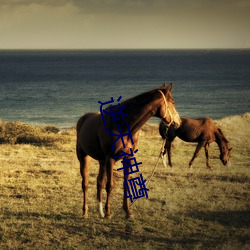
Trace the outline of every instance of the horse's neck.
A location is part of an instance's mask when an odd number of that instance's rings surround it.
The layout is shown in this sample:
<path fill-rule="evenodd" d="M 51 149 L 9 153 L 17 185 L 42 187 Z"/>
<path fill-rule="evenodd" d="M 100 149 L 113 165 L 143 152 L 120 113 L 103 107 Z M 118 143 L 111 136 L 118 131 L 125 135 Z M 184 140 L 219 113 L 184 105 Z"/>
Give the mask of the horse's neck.
<path fill-rule="evenodd" d="M 227 139 L 224 137 L 225 136 L 218 131 L 215 131 L 216 142 L 218 145 L 221 153 L 224 153 L 227 149 Z"/>
<path fill-rule="evenodd" d="M 129 123 L 131 123 L 131 133 L 134 134 L 151 118 L 156 112 L 157 111 L 150 109 L 152 110 L 148 110 L 148 112 L 141 114 L 140 118 L 138 115 L 138 119 L 135 119 Z"/>
<path fill-rule="evenodd" d="M 125 105 L 124 112 L 128 114 L 127 120 L 132 134 L 135 134 L 149 119 L 155 115 L 160 104 L 159 98 L 155 98 L 155 96 L 151 94 L 152 95 L 148 95 L 142 96 L 135 101 L 131 100 L 131 102 L 125 103 Z"/>
<path fill-rule="evenodd" d="M 124 122 L 119 123 L 120 128 L 122 133 L 123 132 L 127 130 L 127 123 L 128 125 L 132 135 L 136 134 L 136 133 L 151 117 L 156 115 L 158 109 L 161 103 L 161 99 L 159 98 L 160 96 L 155 95 L 155 91 L 151 91 L 146 93 L 145 93 L 125 101 L 120 104 L 122 108 L 122 112 L 128 116 L 124 115 Z M 106 114 L 104 114 L 105 120 L 107 123 L 110 129 L 115 129 L 117 128 L 113 126 L 113 121 L 111 116 Z M 111 112 L 111 106 L 109 106 L 106 110 L 106 111 Z M 116 106 L 115 113 L 116 111 L 117 113 L 118 109 Z"/>

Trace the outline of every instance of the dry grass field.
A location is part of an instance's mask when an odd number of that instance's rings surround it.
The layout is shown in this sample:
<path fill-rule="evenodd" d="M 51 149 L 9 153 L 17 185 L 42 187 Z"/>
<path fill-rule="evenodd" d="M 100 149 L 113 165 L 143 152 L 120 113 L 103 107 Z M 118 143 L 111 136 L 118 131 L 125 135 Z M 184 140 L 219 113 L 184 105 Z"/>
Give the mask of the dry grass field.
<path fill-rule="evenodd" d="M 187 167 L 196 146 L 176 139 L 174 143 L 173 154 L 173 168 L 164 168 L 161 161 L 158 166 L 152 179 L 149 184 L 148 199 L 140 198 L 132 207 L 136 218 L 132 221 L 126 220 L 122 208 L 123 184 L 123 178 L 116 169 L 121 167 L 121 163 L 116 163 L 115 176 L 115 187 L 112 194 L 112 216 L 111 220 L 99 218 L 96 199 L 96 179 L 99 165 L 93 159 L 90 169 L 89 200 L 89 219 L 82 219 L 82 201 L 81 180 L 78 161 L 75 154 L 75 133 L 74 129 L 58 133 L 57 129 L 52 127 L 34 127 L 20 123 L 0 123 L 0 249 L 250 249 L 250 149 L 249 141 L 250 129 L 250 113 L 240 116 L 230 117 L 217 121 L 233 148 L 230 167 L 223 166 L 219 159 L 219 150 L 215 143 L 211 144 L 211 163 L 214 169 L 208 170 L 205 166 L 205 155 L 202 149 L 191 170 Z M 146 125 L 141 129 L 137 150 L 136 160 L 142 162 L 139 168 L 145 179 L 149 178 L 159 155 L 161 143 L 157 125 Z"/>

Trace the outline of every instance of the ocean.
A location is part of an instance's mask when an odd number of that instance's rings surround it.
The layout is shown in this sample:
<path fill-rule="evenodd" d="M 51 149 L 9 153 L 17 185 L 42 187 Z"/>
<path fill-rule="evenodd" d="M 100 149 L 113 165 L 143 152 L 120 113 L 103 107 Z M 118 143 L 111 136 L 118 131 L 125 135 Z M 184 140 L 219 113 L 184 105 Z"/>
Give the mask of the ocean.
<path fill-rule="evenodd" d="M 209 116 L 214 119 L 219 119 L 226 116 L 237 115 L 250 111 L 250 50 L 86 50 L 72 51 L 0 51 L 0 120 L 7 121 L 20 121 L 35 124 L 52 124 L 62 128 L 67 128 L 75 125 L 80 116 L 85 113 L 99 111 L 99 101 L 109 101 L 111 97 L 117 98 L 122 95 L 122 101 L 141 93 L 159 87 L 163 82 L 174 83 L 172 94 L 175 100 L 175 106 L 181 116 L 196 118 Z M 151 122 L 159 122 L 155 117 Z"/>

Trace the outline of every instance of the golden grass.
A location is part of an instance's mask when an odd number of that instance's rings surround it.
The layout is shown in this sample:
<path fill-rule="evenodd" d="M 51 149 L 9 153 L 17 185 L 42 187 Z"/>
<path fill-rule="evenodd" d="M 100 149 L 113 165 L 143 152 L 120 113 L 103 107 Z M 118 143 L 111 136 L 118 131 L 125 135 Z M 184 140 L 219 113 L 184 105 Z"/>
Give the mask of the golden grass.
<path fill-rule="evenodd" d="M 191 170 L 187 166 L 195 148 L 193 144 L 185 143 L 177 139 L 174 143 L 173 154 L 174 169 L 165 169 L 161 161 L 149 185 L 148 199 L 141 198 L 132 206 L 136 220 L 132 221 L 125 220 L 125 214 L 122 209 L 123 179 L 119 174 L 115 175 L 116 184 L 112 194 L 112 211 L 113 215 L 110 220 L 100 219 L 96 207 L 96 179 L 98 171 L 98 165 L 96 161 L 91 161 L 89 191 L 89 219 L 82 219 L 82 203 L 81 180 L 79 172 L 79 166 L 75 153 L 75 133 L 73 129 L 63 133 L 53 132 L 42 129 L 35 133 L 35 138 L 44 138 L 38 142 L 33 140 L 19 141 L 5 141 L 0 147 L 0 249 L 141 249 L 249 249 L 250 237 L 250 205 L 249 198 L 250 182 L 249 163 L 250 147 L 248 142 L 250 114 L 226 118 L 216 122 L 221 126 L 233 149 L 233 153 L 230 167 L 224 167 L 218 158 L 219 154 L 216 144 L 212 144 L 211 151 L 213 171 L 207 170 L 205 166 L 205 156 L 203 150 L 195 161 Z M 142 162 L 139 168 L 145 179 L 149 178 L 159 155 L 161 140 L 158 134 L 158 125 L 146 125 L 141 130 L 138 146 L 137 160 Z M 53 143 L 45 141 L 48 135 L 53 137 Z M 27 132 L 33 129 L 37 131 L 38 127 L 27 128 Z M 121 163 L 117 163 L 115 169 L 121 167 Z M 26 133 L 32 138 L 32 132 Z"/>

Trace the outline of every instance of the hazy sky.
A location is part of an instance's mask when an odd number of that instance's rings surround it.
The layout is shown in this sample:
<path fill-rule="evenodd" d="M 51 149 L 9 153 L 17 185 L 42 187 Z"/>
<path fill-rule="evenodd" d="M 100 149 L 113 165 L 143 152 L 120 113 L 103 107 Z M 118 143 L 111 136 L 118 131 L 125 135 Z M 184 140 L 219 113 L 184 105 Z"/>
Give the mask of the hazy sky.
<path fill-rule="evenodd" d="M 250 0 L 0 0 L 0 49 L 72 49 L 135 48 L 229 48 L 250 48 Z"/>

